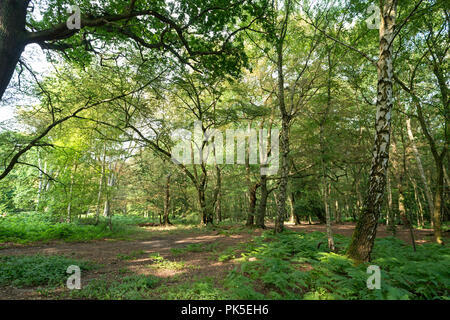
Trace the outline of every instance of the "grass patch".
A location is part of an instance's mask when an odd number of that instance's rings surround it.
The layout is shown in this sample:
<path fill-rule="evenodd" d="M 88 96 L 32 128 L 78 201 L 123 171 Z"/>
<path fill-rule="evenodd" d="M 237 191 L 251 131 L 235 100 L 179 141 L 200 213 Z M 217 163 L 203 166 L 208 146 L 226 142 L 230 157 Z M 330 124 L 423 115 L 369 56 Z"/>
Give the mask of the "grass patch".
<path fill-rule="evenodd" d="M 64 284 L 70 275 L 71 274 L 66 273 L 68 266 L 73 265 L 79 266 L 81 270 L 89 270 L 95 267 L 93 263 L 71 259 L 61 256 L 52 256 L 34 255 L 32 256 L 0 256 L 0 286 L 5 286 L 9 285 L 17 287 L 38 286 L 36 285 L 56 286 Z"/>
<path fill-rule="evenodd" d="M 161 226 L 145 229 L 137 226 L 141 223 L 155 222 L 150 218 L 134 215 L 115 215 L 111 217 L 111 221 L 112 229 L 109 228 L 109 222 L 105 217 L 100 217 L 97 224 L 95 217 L 85 217 L 76 220 L 70 223 L 62 221 L 60 217 L 54 215 L 38 212 L 23 212 L 19 213 L 9 214 L 5 217 L 0 216 L 0 244 L 5 243 L 14 243 L 27 244 L 35 242 L 46 242 L 54 240 L 61 240 L 68 242 L 88 241 L 101 239 L 116 240 L 135 240 L 148 239 L 154 236 L 179 235 L 190 234 L 188 235 L 204 234 L 205 232 L 214 231 L 216 227 L 204 227 L 197 224 L 189 224 L 191 220 L 174 221 L 174 223 L 182 223 L 169 227 Z"/>
<path fill-rule="evenodd" d="M 188 244 L 187 246 L 180 248 L 171 248 L 171 253 L 174 255 L 178 255 L 183 254 L 189 252 L 197 252 L 214 251 L 216 250 L 219 244 L 218 242 L 213 242 L 215 243 L 203 244 L 202 243 Z"/>
<path fill-rule="evenodd" d="M 125 254 L 118 254 L 117 257 L 120 260 L 131 260 L 136 259 L 140 256 L 146 253 L 145 252 L 144 250 L 138 250 L 134 251 L 130 252 L 131 253 L 127 255 Z"/>
<path fill-rule="evenodd" d="M 213 251 L 210 257 L 210 260 L 216 260 L 214 261 L 224 262 L 236 259 L 239 261 L 239 260 L 244 258 L 245 260 L 246 255 L 246 251 L 250 250 L 252 249 L 254 245 L 253 241 L 251 241 L 244 243 L 240 243 L 237 245 L 228 247 L 221 251 Z"/>
<path fill-rule="evenodd" d="M 162 286 L 158 288 L 158 295 L 160 295 L 161 299 L 170 300 L 221 300 L 228 299 L 227 293 L 218 287 L 214 279 L 209 277 L 197 279 L 192 282 L 184 283 L 174 286 Z"/>
<path fill-rule="evenodd" d="M 154 269 L 162 269 L 177 270 L 181 270 L 185 268 L 186 268 L 186 266 L 184 262 L 180 261 L 172 261 L 168 260 L 163 257 L 158 253 L 154 253 L 149 256 L 153 263 L 147 266 Z"/>
<path fill-rule="evenodd" d="M 88 285 L 79 290 L 73 290 L 69 293 L 72 298 L 87 299 L 110 300 L 133 300 L 148 299 L 152 294 L 152 289 L 159 285 L 162 279 L 151 275 L 147 276 L 141 275 L 126 276 L 120 281 L 109 281 L 104 278 L 96 279 L 92 280 Z"/>
<path fill-rule="evenodd" d="M 60 222 L 54 217 L 42 213 L 30 212 L 27 213 L 11 214 L 6 217 L 0 218 L 0 243 L 8 242 L 25 244 L 38 241 L 63 240 L 68 242 L 73 241 L 85 241 L 108 238 L 124 239 L 137 232 L 137 227 L 127 225 L 126 223 L 113 223 L 111 231 L 103 217 L 97 225 L 91 224 L 91 219 L 84 219 L 70 223 Z"/>

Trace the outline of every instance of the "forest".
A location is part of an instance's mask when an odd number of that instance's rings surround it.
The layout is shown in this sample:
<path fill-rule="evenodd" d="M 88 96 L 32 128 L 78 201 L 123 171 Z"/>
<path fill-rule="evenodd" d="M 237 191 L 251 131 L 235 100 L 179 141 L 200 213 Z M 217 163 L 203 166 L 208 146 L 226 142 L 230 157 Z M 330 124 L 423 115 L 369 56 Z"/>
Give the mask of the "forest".
<path fill-rule="evenodd" d="M 450 196 L 449 107 L 450 2 L 441 0 L 0 0 L 0 300 L 31 300 L 423 300 L 450 300 Z"/>

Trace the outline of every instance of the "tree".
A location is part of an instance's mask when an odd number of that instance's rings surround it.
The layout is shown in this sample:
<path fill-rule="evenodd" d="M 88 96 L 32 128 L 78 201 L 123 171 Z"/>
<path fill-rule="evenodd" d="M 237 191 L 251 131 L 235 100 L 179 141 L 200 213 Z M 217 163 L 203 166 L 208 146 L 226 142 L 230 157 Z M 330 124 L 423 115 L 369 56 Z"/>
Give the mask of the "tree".
<path fill-rule="evenodd" d="M 378 75 L 377 88 L 377 110 L 375 124 L 376 129 L 371 170 L 370 169 L 369 188 L 366 200 L 353 234 L 351 242 L 347 252 L 350 257 L 358 261 L 369 261 L 374 242 L 382 204 L 383 203 L 389 157 L 391 114 L 393 103 L 393 75 L 394 71 L 392 61 L 392 57 L 397 0 L 386 0 L 380 2 L 380 15 L 381 20 L 380 27 L 380 53 L 377 68 Z"/>
<path fill-rule="evenodd" d="M 237 1 L 231 2 L 218 0 L 206 2 L 202 1 L 188 1 L 177 7 L 174 2 L 159 1 L 150 3 L 136 0 L 100 3 L 94 3 L 86 0 L 79 2 L 80 14 L 80 28 L 69 29 L 67 23 L 69 15 L 63 14 L 72 3 L 68 1 L 48 0 L 45 6 L 37 5 L 42 17 L 39 21 L 29 8 L 30 0 L 0 0 L 0 24 L 2 28 L 0 32 L 0 69 L 4 70 L 0 77 L 0 100 L 3 95 L 13 74 L 15 68 L 25 47 L 31 44 L 38 44 L 46 50 L 63 52 L 66 57 L 73 58 L 82 64 L 90 59 L 88 53 L 99 53 L 102 49 L 93 43 L 100 41 L 107 45 L 103 48 L 107 52 L 123 43 L 132 42 L 142 51 L 157 51 L 169 54 L 194 68 L 200 63 L 207 66 L 215 72 L 223 72 L 222 68 L 213 68 L 218 62 L 227 67 L 229 72 L 239 72 L 243 59 L 239 37 L 238 32 L 249 27 L 264 10 L 264 1 Z M 213 57 L 220 54 L 220 58 Z"/>
<path fill-rule="evenodd" d="M 405 71 L 408 81 L 402 80 L 401 76 L 393 77 L 402 90 L 409 95 L 411 102 L 415 109 L 415 116 L 427 141 L 432 154 L 436 170 L 436 186 L 433 198 L 433 205 L 429 204 L 436 243 L 443 243 L 441 220 L 444 200 L 444 163 L 449 143 L 449 116 L 450 112 L 448 96 L 448 63 L 446 59 L 449 50 L 448 35 L 447 31 L 450 21 L 447 9 L 444 4 L 434 7 L 429 16 L 419 17 L 415 22 L 410 41 L 419 53 L 415 56 L 414 63 L 409 62 L 410 69 Z M 431 100 L 425 97 L 427 89 L 423 88 L 423 83 L 426 78 L 426 83 L 431 83 L 438 88 L 438 93 Z M 429 123 L 437 117 L 439 123 L 443 123 L 442 129 L 436 133 L 432 129 Z M 421 28 L 417 31 L 417 24 Z M 430 74 L 435 79 L 430 79 Z M 425 106 L 431 105 L 432 109 Z M 417 75 L 421 75 L 420 80 Z"/>

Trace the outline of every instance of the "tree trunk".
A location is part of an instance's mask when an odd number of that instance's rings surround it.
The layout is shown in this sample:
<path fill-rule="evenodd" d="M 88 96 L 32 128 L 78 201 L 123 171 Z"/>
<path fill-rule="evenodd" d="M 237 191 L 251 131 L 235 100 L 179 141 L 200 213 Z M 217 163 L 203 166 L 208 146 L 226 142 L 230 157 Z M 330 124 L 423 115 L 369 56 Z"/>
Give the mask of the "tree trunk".
<path fill-rule="evenodd" d="M 71 178 L 69 192 L 69 197 L 67 211 L 67 218 L 69 223 L 72 222 L 72 205 L 73 191 L 74 179 L 74 175 L 75 175 L 77 170 L 78 164 L 79 163 L 75 162 L 74 169 L 72 173 L 71 174 Z"/>
<path fill-rule="evenodd" d="M 360 189 L 360 179 L 358 174 L 355 179 L 355 191 L 357 196 L 356 203 L 356 216 L 360 216 L 359 215 L 361 212 L 362 211 L 363 199 Z M 355 213 L 351 216 L 354 218 L 355 217 Z M 353 220 L 356 221 L 356 219 Z"/>
<path fill-rule="evenodd" d="M 257 199 L 256 192 L 260 185 L 260 183 L 256 183 L 252 185 L 249 191 L 249 212 L 247 218 L 246 226 L 253 226 L 254 224 L 254 220 L 256 204 Z"/>
<path fill-rule="evenodd" d="M 222 220 L 222 206 L 221 208 L 222 193 L 221 182 L 222 184 L 221 175 L 221 170 L 217 164 L 216 166 L 216 170 L 217 178 L 216 182 L 217 194 L 216 203 L 215 207 L 216 215 L 218 222 L 221 222 Z"/>
<path fill-rule="evenodd" d="M 299 225 L 300 223 L 299 216 L 296 214 L 295 209 L 295 195 L 292 191 L 289 195 L 290 209 L 291 209 L 290 216 L 290 223 L 294 223 L 295 225 Z"/>
<path fill-rule="evenodd" d="M 385 0 L 380 9 L 381 15 L 380 32 L 380 52 L 377 70 L 378 71 L 377 94 L 377 109 L 375 125 L 376 134 L 372 157 L 372 163 L 369 178 L 369 185 L 367 197 L 362 211 L 354 231 L 350 245 L 347 252 L 348 256 L 357 261 L 370 261 L 370 257 L 376 235 L 377 227 L 386 184 L 386 176 L 389 159 L 390 131 L 391 123 L 391 112 L 393 103 L 393 99 L 392 95 L 393 91 L 393 72 L 392 57 L 394 32 L 396 11 L 396 0 Z"/>
<path fill-rule="evenodd" d="M 328 246 L 329 250 L 333 252 L 335 251 L 335 246 L 331 226 L 331 220 L 329 204 L 329 190 L 331 186 L 328 182 L 327 175 L 326 151 L 325 148 L 325 134 L 324 132 L 328 114 L 330 110 L 331 106 L 331 62 L 330 52 L 328 49 L 328 70 L 327 93 L 327 99 L 326 108 L 323 114 L 323 117 L 320 122 L 320 140 L 321 158 L 322 172 L 323 194 L 323 200 L 325 212 L 326 227 L 326 231 L 328 240 Z"/>
<path fill-rule="evenodd" d="M 43 181 L 42 162 L 41 155 L 38 149 L 38 159 L 39 177 L 38 192 L 37 196 L 37 200 L 35 210 L 38 211 L 39 209 L 40 202 L 43 188 Z"/>
<path fill-rule="evenodd" d="M 424 171 L 418 150 L 416 146 L 413 133 L 411 127 L 410 119 L 409 118 L 406 120 L 408 137 L 411 143 L 411 146 L 414 154 L 421 178 L 422 182 L 424 185 L 425 193 L 427 200 L 430 216 L 434 212 L 434 208 L 433 199 Z"/>
<path fill-rule="evenodd" d="M 444 174 L 444 180 L 445 180 L 448 187 L 450 187 L 450 179 L 445 168 L 445 167 L 443 168 Z M 447 167 L 450 168 L 450 160 L 448 162 L 448 163 Z M 450 157 L 448 155 L 447 158 L 450 159 Z"/>
<path fill-rule="evenodd" d="M 96 223 L 98 223 L 100 214 L 100 205 L 103 188 L 104 181 L 106 168 L 105 169 L 106 163 L 106 144 L 104 144 L 103 151 L 103 156 L 101 164 L 101 174 L 99 182 L 99 187 L 97 197 L 96 216 Z"/>
<path fill-rule="evenodd" d="M 336 223 L 340 223 L 342 222 L 341 219 L 341 209 L 339 207 L 339 202 L 337 198 L 334 203 L 336 204 L 334 205 L 335 211 L 335 219 Z"/>
<path fill-rule="evenodd" d="M 1 100 L 13 74 L 16 66 L 25 47 L 26 43 L 26 32 L 25 28 L 27 9 L 29 0 L 2 0 L 0 3 L 0 83 L 0 100 Z"/>
<path fill-rule="evenodd" d="M 404 188 L 404 181 L 406 174 L 406 148 L 402 128 L 400 128 L 400 133 L 402 145 L 402 153 L 401 164 L 397 161 L 397 157 L 393 157 L 393 167 L 397 175 L 398 202 L 398 207 L 399 215 L 403 225 L 403 227 L 409 229 L 410 232 L 411 242 L 415 252 L 416 250 L 415 241 L 414 237 L 413 228 L 409 218 L 407 214 L 405 205 Z M 392 141 L 393 154 L 398 156 L 398 151 L 397 146 L 394 135 Z"/>
<path fill-rule="evenodd" d="M 105 199 L 103 215 L 107 220 L 109 229 L 112 230 L 112 215 L 111 213 L 110 190 L 108 190 L 108 186 L 112 186 L 114 184 L 113 180 L 114 178 L 113 176 L 107 179 L 109 180 L 105 186 L 107 188 L 105 191 L 105 195 L 106 199 Z"/>
<path fill-rule="evenodd" d="M 107 183 L 105 184 L 106 190 L 105 188 L 105 193 L 106 197 L 104 210 L 103 215 L 104 217 L 109 218 L 110 221 L 111 219 L 111 201 L 110 203 L 112 188 L 115 186 L 116 182 L 116 174 L 117 162 L 114 167 L 114 169 L 111 161 L 109 164 L 109 174 L 107 178 Z"/>
<path fill-rule="evenodd" d="M 405 174 L 405 156 L 406 158 L 405 150 L 403 144 L 403 166 L 398 166 L 397 171 L 398 173 L 397 184 L 399 196 L 398 194 L 398 209 L 400 218 L 402 221 L 404 228 L 409 229 L 411 238 L 412 246 L 413 244 L 414 251 L 416 251 L 414 235 L 412 227 L 407 215 L 405 206 L 404 201 L 404 193 L 403 182 Z M 395 142 L 393 145 L 393 149 L 395 149 Z"/>
<path fill-rule="evenodd" d="M 213 215 L 211 211 L 208 207 L 206 202 L 206 198 L 205 191 L 203 186 L 199 186 L 197 191 L 198 195 L 198 200 L 202 217 L 202 223 L 205 225 L 212 224 L 213 222 Z"/>
<path fill-rule="evenodd" d="M 286 109 L 285 103 L 284 84 L 283 61 L 283 40 L 280 41 L 277 47 L 278 92 L 279 106 L 282 118 L 282 125 L 280 135 L 280 142 L 281 164 L 280 173 L 279 194 L 277 204 L 277 215 L 275 221 L 275 233 L 283 232 L 284 226 L 284 221 L 286 214 L 286 199 L 287 193 L 288 171 L 289 135 L 289 116 Z"/>
<path fill-rule="evenodd" d="M 416 215 L 417 217 L 417 223 L 418 227 L 423 227 L 423 209 L 420 197 L 420 195 L 417 189 L 418 189 L 417 185 L 413 178 L 410 175 L 410 179 L 413 186 L 414 193 L 414 197 L 416 202 L 418 206 L 418 210 Z"/>
<path fill-rule="evenodd" d="M 329 190 L 328 192 L 329 186 L 325 179 L 324 190 L 324 196 L 323 198 L 325 209 L 326 226 L 326 230 L 328 241 L 328 247 L 330 251 L 334 252 L 335 250 L 335 246 L 333 237 L 332 233 L 331 224 L 330 210 L 328 202 L 328 196 Z"/>
<path fill-rule="evenodd" d="M 416 99 L 416 105 L 419 122 L 424 133 L 429 143 L 431 149 L 435 164 L 437 172 L 436 191 L 435 189 L 433 208 L 434 209 L 431 218 L 432 225 L 434 230 L 435 240 L 438 244 L 443 244 L 442 236 L 441 217 L 442 206 L 444 187 L 444 174 L 443 161 L 445 154 L 447 150 L 445 144 L 440 154 L 439 153 L 436 144 L 427 127 L 423 113 L 421 104 Z"/>
<path fill-rule="evenodd" d="M 395 221 L 394 217 L 393 208 L 392 203 L 393 205 L 392 197 L 392 193 L 390 179 L 390 175 L 388 172 L 387 179 L 387 210 L 386 225 L 395 225 Z"/>
<path fill-rule="evenodd" d="M 165 194 L 164 211 L 163 220 L 163 224 L 167 226 L 167 225 L 171 224 L 169 220 L 169 216 L 170 198 L 170 182 L 171 174 L 168 174 L 166 179 Z"/>
<path fill-rule="evenodd" d="M 214 161 L 216 172 L 216 184 L 214 192 L 213 201 L 213 206 L 212 210 L 215 212 L 217 220 L 220 222 L 222 221 L 221 202 L 222 193 L 221 192 L 221 183 L 222 185 L 221 176 L 221 172 L 220 168 L 217 163 L 215 139 L 214 137 L 213 150 Z"/>
<path fill-rule="evenodd" d="M 264 224 L 267 206 L 268 191 L 267 188 L 267 176 L 265 175 L 261 175 L 260 185 L 261 189 L 261 196 L 259 204 L 257 217 L 256 220 L 256 226 L 259 228 L 265 228 L 265 222 Z"/>
<path fill-rule="evenodd" d="M 435 240 L 438 244 L 443 244 L 443 239 L 441 223 L 441 215 L 443 198 L 444 182 L 444 177 L 443 166 L 442 162 L 437 164 L 437 170 L 438 170 L 437 174 L 436 189 L 434 199 L 434 211 L 432 219 L 433 219 L 433 225 Z"/>
<path fill-rule="evenodd" d="M 393 163 L 393 167 L 396 173 L 397 187 L 398 193 L 398 197 L 397 201 L 399 216 L 402 222 L 405 227 L 407 226 L 406 219 L 406 212 L 404 202 L 404 192 L 403 187 L 404 171 L 403 166 L 399 165 L 398 161 L 396 159 L 397 155 L 398 157 L 398 152 L 397 145 L 395 141 L 395 137 L 393 137 L 392 146 L 393 155 L 395 156 L 392 161 Z M 404 146 L 403 145 L 403 155 L 405 152 Z"/>
<path fill-rule="evenodd" d="M 324 156 L 323 125 L 322 121 L 320 131 L 321 149 L 322 155 L 321 159 L 322 165 L 322 171 L 323 193 L 323 201 L 325 212 L 326 231 L 328 240 L 328 247 L 331 252 L 335 251 L 334 239 L 333 238 L 331 226 L 331 220 L 328 200 L 329 190 L 329 184 L 326 177 L 326 170 Z"/>
<path fill-rule="evenodd" d="M 254 217 L 256 201 L 256 189 L 257 191 L 256 183 L 254 186 L 251 182 L 249 159 L 249 145 L 248 143 L 246 147 L 245 158 L 246 179 L 247 189 L 247 193 L 249 208 L 247 214 L 246 226 L 253 226 L 254 222 Z M 250 132 L 250 121 L 248 124 L 248 129 Z"/>
<path fill-rule="evenodd" d="M 110 201 L 108 193 L 106 193 L 106 198 L 104 204 L 103 217 L 108 218 L 110 215 Z"/>
<path fill-rule="evenodd" d="M 345 212 L 346 216 L 349 216 L 349 212 L 350 214 L 351 216 L 351 213 L 350 212 L 351 208 L 349 205 L 348 200 L 349 202 L 347 195 L 345 198 Z"/>

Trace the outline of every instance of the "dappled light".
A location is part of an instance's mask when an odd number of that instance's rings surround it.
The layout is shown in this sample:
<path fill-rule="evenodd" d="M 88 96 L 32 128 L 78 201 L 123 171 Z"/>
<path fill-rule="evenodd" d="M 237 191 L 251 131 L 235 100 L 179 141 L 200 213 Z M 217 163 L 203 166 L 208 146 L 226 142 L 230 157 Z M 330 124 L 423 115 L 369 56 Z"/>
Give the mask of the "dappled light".
<path fill-rule="evenodd" d="M 340 0 L 113 0 L 0 0 L 0 300 L 157 300 L 182 300 L 155 306 L 169 319 L 251 316 L 260 319 L 288 319 L 277 312 L 292 309 L 297 316 L 303 316 L 305 300 L 450 300 L 450 117 L 449 88 L 450 18 L 448 0 Z M 236 300 L 222 305 L 201 300 Z M 314 313 L 336 309 L 315 307 Z M 146 301 L 146 314 L 155 308 Z"/>

